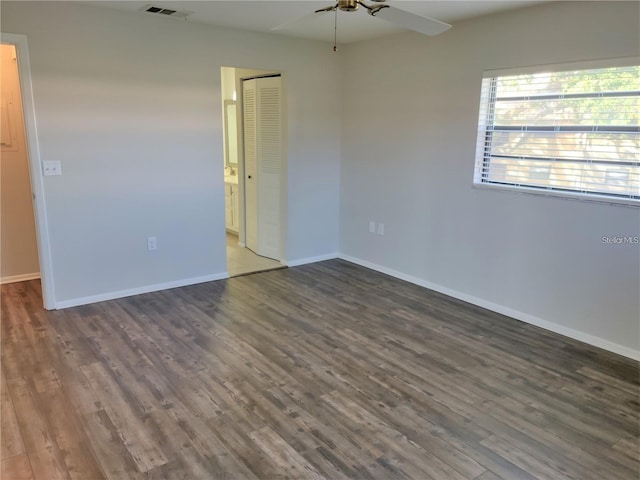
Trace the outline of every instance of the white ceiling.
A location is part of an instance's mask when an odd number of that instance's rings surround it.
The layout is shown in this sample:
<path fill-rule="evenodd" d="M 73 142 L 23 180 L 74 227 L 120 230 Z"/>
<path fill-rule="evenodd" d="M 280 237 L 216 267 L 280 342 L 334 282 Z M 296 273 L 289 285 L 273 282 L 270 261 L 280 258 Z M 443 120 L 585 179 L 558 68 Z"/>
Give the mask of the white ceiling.
<path fill-rule="evenodd" d="M 91 1 L 83 2 L 91 5 L 128 11 L 138 15 L 153 15 L 142 11 L 146 5 L 152 5 L 176 10 L 193 12 L 186 21 L 260 32 L 265 32 L 295 37 L 333 42 L 334 30 L 334 13 L 313 14 L 314 10 L 335 4 L 336 0 L 297 0 L 279 1 L 263 0 L 251 1 L 245 0 L 223 1 L 152 1 L 133 1 Z M 455 25 L 456 21 L 487 14 L 542 3 L 550 0 L 511 0 L 487 1 L 479 0 L 463 1 L 453 0 L 443 1 L 389 0 L 389 4 L 407 11 Z M 350 43 L 404 31 L 388 22 L 368 15 L 362 8 L 355 12 L 338 12 L 338 43 Z M 167 21 L 185 21 L 177 18 L 167 17 Z"/>

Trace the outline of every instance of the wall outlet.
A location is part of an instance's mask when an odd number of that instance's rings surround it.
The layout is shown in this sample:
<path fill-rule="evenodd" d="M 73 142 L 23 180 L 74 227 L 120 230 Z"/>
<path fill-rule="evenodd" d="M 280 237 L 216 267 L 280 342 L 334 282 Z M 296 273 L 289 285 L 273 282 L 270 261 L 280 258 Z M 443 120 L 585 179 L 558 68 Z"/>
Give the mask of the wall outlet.
<path fill-rule="evenodd" d="M 375 233 L 376 231 L 376 223 L 374 221 L 370 221 L 369 224 L 369 233 Z"/>
<path fill-rule="evenodd" d="M 44 176 L 55 176 L 62 175 L 61 165 L 61 161 L 43 161 L 43 172 Z"/>
<path fill-rule="evenodd" d="M 380 235 L 384 235 L 384 224 L 380 223 L 377 226 L 377 234 Z"/>
<path fill-rule="evenodd" d="M 147 247 L 148 251 L 153 251 L 157 250 L 157 237 L 153 236 L 151 236 L 147 238 Z"/>

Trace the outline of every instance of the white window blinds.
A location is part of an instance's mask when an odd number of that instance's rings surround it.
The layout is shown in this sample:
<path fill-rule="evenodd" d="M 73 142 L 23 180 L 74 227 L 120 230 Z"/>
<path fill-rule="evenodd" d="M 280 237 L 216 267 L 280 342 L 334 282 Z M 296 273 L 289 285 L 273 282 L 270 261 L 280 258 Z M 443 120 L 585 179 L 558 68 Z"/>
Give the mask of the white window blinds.
<path fill-rule="evenodd" d="M 637 205 L 640 198 L 640 66 L 635 66 L 616 67 L 493 76 L 483 79 L 476 160 L 475 183 L 520 188 L 532 191 L 572 195 L 608 200 L 618 200 Z"/>

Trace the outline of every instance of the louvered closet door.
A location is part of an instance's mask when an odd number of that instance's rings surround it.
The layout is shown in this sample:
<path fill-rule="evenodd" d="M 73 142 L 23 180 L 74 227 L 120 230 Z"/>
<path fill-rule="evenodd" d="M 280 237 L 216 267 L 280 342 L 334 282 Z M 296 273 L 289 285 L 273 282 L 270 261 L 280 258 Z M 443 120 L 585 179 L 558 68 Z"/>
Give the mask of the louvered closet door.
<path fill-rule="evenodd" d="M 257 152 L 256 113 L 256 80 L 248 80 L 243 82 L 243 112 L 244 134 L 244 161 L 245 183 L 245 239 L 247 247 L 258 254 L 258 197 Z"/>
<path fill-rule="evenodd" d="M 246 242 L 248 247 L 260 255 L 280 260 L 280 200 L 282 157 L 282 133 L 281 80 L 280 76 L 244 81 L 243 94 L 245 129 L 246 214 Z"/>
<path fill-rule="evenodd" d="M 271 77 L 257 79 L 257 107 L 258 183 L 258 203 L 260 211 L 258 217 L 258 247 L 260 255 L 280 260 L 280 186 L 282 155 L 281 100 L 281 77 Z"/>

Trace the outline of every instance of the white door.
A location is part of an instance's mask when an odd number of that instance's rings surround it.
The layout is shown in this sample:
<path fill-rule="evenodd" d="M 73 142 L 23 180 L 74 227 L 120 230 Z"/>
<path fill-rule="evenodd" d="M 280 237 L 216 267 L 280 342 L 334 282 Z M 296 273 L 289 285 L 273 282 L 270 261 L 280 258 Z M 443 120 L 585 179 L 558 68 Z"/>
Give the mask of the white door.
<path fill-rule="evenodd" d="M 282 132 L 281 77 L 268 77 L 244 81 L 243 86 L 243 99 L 245 134 L 245 174 L 246 210 L 246 245 L 258 255 L 280 260 L 280 197 L 282 158 Z"/>

